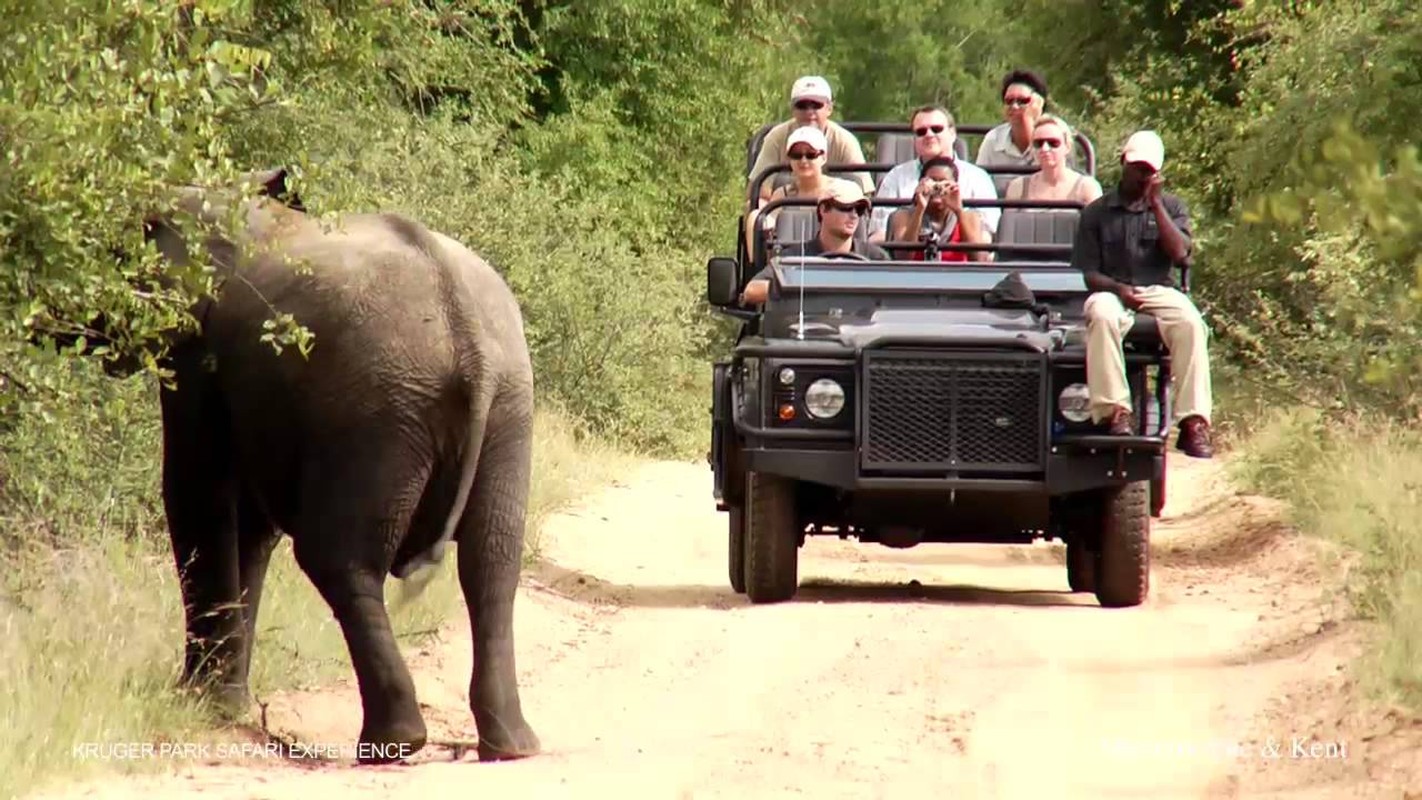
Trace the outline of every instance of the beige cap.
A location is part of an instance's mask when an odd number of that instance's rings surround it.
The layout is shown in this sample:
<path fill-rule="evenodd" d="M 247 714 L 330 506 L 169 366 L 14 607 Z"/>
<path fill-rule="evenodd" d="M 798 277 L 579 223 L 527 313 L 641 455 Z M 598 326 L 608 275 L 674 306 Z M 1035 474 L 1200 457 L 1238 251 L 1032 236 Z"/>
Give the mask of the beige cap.
<path fill-rule="evenodd" d="M 1164 155 L 1164 148 L 1162 140 L 1154 131 L 1142 130 L 1131 135 L 1120 152 L 1125 163 L 1145 163 L 1151 166 L 1154 170 L 1159 171 L 1163 165 Z"/>
<path fill-rule="evenodd" d="M 867 208 L 870 202 L 859 183 L 846 180 L 834 180 L 827 191 L 820 198 L 820 202 L 833 201 L 845 205 L 861 204 Z"/>

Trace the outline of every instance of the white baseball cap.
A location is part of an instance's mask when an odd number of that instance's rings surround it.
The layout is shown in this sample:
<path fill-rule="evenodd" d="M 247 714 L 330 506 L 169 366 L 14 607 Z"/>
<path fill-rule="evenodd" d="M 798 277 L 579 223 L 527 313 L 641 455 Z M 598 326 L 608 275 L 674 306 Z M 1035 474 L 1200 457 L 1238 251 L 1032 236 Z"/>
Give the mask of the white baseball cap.
<path fill-rule="evenodd" d="M 1163 165 L 1164 155 L 1164 148 L 1162 140 L 1153 130 L 1141 130 L 1131 135 L 1122 149 L 1121 153 L 1123 161 L 1127 163 L 1139 162 L 1149 164 L 1154 170 L 1159 171 Z"/>
<path fill-rule="evenodd" d="M 826 153 L 828 149 L 827 139 L 824 133 L 817 127 L 813 125 L 804 125 L 793 130 L 787 139 L 785 151 L 787 155 L 796 143 L 805 143 L 821 153 Z"/>
<path fill-rule="evenodd" d="M 832 100 L 832 92 L 828 83 L 822 76 L 810 75 L 797 79 L 792 87 L 790 100 L 792 104 L 802 99 L 814 99 L 829 104 Z"/>

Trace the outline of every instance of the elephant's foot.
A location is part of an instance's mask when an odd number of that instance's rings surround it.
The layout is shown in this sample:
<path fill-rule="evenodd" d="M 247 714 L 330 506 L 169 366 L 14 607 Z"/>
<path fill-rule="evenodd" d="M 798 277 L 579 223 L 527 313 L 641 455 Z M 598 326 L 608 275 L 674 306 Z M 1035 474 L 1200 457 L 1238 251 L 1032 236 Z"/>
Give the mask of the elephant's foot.
<path fill-rule="evenodd" d="M 525 721 L 519 720 L 516 725 L 491 724 L 478 726 L 479 737 L 477 751 L 480 762 L 521 759 L 536 755 L 541 752 L 541 744 L 539 738 Z"/>
<path fill-rule="evenodd" d="M 206 708 L 220 719 L 227 721 L 237 721 L 243 719 L 251 712 L 253 700 L 246 683 L 220 682 L 210 678 L 188 676 L 179 683 L 179 691 L 193 695 Z"/>
<path fill-rule="evenodd" d="M 377 726 L 371 725 L 364 728 L 360 734 L 357 751 L 357 763 L 368 765 L 389 764 L 409 758 L 424 748 L 427 742 L 427 729 L 422 719 L 417 716 L 412 720 L 389 725 Z"/>

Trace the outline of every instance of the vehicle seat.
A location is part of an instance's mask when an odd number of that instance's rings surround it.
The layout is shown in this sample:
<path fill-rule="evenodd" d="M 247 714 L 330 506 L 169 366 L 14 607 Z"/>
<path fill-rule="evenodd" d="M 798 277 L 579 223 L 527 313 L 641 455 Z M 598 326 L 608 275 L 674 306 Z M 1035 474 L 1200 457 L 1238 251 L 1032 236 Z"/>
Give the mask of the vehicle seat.
<path fill-rule="evenodd" d="M 1014 243 L 1071 245 L 1074 240 L 1080 215 L 1080 210 L 1067 208 L 1034 209 L 1020 208 L 1004 208 L 1002 212 L 997 234 L 997 242 L 1004 245 Z M 1069 261 L 1069 254 L 1015 251 L 1005 247 L 998 254 L 998 260 L 1045 261 Z"/>

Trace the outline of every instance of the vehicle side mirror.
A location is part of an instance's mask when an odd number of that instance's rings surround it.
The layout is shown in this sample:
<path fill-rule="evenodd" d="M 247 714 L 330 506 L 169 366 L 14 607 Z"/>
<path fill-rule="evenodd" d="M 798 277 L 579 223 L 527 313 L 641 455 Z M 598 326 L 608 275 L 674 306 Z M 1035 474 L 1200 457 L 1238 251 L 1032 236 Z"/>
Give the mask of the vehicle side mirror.
<path fill-rule="evenodd" d="M 738 282 L 738 264 L 734 258 L 724 257 L 711 257 L 707 263 L 707 301 L 714 306 L 727 306 L 735 304 L 739 299 Z"/>

